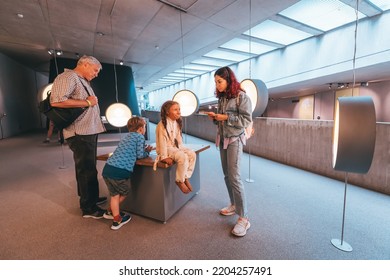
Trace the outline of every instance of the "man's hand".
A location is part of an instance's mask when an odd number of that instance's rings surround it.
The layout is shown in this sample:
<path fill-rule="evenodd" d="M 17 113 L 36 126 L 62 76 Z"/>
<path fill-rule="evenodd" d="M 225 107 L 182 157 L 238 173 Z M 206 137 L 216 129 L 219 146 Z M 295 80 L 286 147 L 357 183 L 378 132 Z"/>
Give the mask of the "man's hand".
<path fill-rule="evenodd" d="M 91 107 L 97 105 L 98 101 L 98 98 L 95 96 L 88 96 L 87 100 L 91 103 Z"/>

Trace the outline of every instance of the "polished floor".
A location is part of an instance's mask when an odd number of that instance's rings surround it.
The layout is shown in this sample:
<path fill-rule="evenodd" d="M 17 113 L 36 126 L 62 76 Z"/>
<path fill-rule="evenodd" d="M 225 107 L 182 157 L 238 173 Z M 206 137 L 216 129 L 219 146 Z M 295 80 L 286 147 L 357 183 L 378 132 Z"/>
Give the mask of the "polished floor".
<path fill-rule="evenodd" d="M 62 146 L 55 142 L 43 144 L 45 132 L 36 132 L 0 140 L 0 199 L 2 207 L 0 238 L 0 259 L 7 260 L 55 259 L 148 260 L 158 259 L 165 260 L 235 260 L 390 260 L 390 196 L 348 184 L 347 190 L 344 227 L 342 227 L 345 183 L 257 157 L 244 154 L 242 161 L 242 176 L 246 190 L 250 218 L 252 226 L 245 237 L 238 238 L 229 233 L 238 217 L 221 217 L 217 210 L 229 204 L 217 150 L 212 143 L 190 136 L 184 136 L 186 143 L 210 144 L 211 148 L 200 154 L 201 191 L 164 224 L 141 216 L 133 215 L 132 221 L 117 231 L 110 230 L 110 220 L 83 219 L 78 205 L 72 155 L 67 145 Z M 117 133 L 100 135 L 98 153 L 105 153 L 113 150 L 121 135 Z M 331 244 L 331 239 L 341 239 L 353 247 L 351 253 L 340 250 Z M 108 194 L 104 181 L 99 177 L 101 195 Z M 98 162 L 98 171 L 102 170 L 103 162 Z M 155 131 L 152 123 L 150 131 Z M 253 179 L 249 184 L 245 179 Z"/>

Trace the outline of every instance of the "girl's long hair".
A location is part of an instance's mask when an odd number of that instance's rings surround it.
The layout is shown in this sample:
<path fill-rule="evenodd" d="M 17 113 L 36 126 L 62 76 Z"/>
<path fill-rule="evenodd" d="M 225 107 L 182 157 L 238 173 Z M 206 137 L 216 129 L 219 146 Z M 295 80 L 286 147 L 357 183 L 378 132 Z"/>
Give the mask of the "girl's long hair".
<path fill-rule="evenodd" d="M 171 107 L 176 104 L 180 106 L 178 102 L 170 100 L 168 101 L 166 101 L 161 107 L 160 117 L 165 129 L 166 129 L 167 125 L 167 116 Z M 180 130 L 182 130 L 182 119 L 181 117 L 177 120 L 176 120 L 179 125 Z"/>
<path fill-rule="evenodd" d="M 236 98 L 239 94 L 240 90 L 242 90 L 239 82 L 238 82 L 236 77 L 233 71 L 228 67 L 222 67 L 215 71 L 214 77 L 218 75 L 219 76 L 227 81 L 227 87 L 225 92 L 219 92 L 216 87 L 215 94 L 218 99 L 219 98 L 225 95 L 226 95 L 227 99 Z"/>

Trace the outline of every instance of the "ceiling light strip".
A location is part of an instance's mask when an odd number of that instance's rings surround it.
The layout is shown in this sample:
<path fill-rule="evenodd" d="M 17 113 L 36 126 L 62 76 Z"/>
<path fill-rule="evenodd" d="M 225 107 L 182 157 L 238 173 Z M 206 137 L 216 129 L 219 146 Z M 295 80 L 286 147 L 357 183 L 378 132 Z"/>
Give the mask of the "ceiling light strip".
<path fill-rule="evenodd" d="M 269 19 L 276 22 L 307 33 L 316 36 L 320 35 L 324 33 L 325 32 L 321 30 L 305 24 L 286 17 L 282 15 L 278 14 L 271 16 Z"/>

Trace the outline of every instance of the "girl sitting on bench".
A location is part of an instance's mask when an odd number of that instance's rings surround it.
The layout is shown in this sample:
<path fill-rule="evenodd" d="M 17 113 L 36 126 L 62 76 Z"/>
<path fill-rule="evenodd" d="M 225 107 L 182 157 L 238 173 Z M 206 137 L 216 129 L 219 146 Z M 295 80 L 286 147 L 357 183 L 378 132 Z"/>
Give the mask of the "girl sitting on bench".
<path fill-rule="evenodd" d="M 172 166 L 173 162 L 177 162 L 176 177 L 175 183 L 185 195 L 192 191 L 192 187 L 189 181 L 192 175 L 196 161 L 196 153 L 183 145 L 182 136 L 182 121 L 179 102 L 171 101 L 166 101 L 161 108 L 161 119 L 156 128 L 156 148 L 157 156 L 156 163 L 160 161 Z"/>

